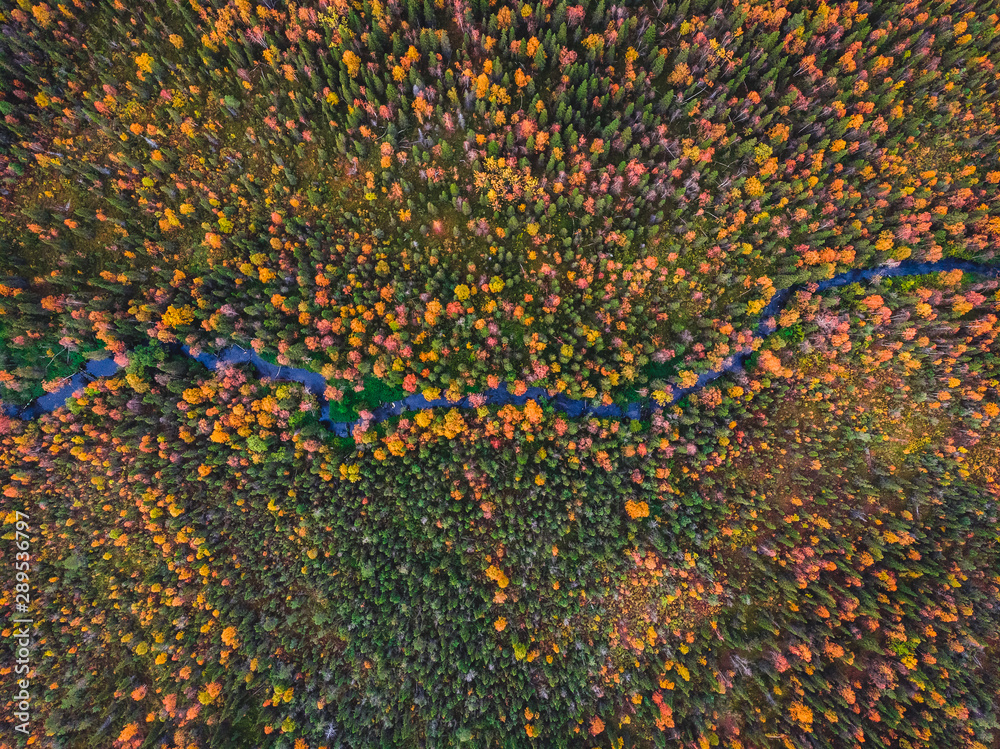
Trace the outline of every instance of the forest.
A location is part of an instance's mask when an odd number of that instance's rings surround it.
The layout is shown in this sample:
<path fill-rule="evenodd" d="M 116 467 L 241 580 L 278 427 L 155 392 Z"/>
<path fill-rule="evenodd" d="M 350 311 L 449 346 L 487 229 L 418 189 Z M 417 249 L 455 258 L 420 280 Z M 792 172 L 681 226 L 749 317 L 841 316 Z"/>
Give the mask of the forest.
<path fill-rule="evenodd" d="M 1000 732 L 1000 2 L 912 0 L 535 0 L 0 0 L 0 580 L 0 747 L 151 749 L 532 747 L 578 749 L 998 749 Z"/>

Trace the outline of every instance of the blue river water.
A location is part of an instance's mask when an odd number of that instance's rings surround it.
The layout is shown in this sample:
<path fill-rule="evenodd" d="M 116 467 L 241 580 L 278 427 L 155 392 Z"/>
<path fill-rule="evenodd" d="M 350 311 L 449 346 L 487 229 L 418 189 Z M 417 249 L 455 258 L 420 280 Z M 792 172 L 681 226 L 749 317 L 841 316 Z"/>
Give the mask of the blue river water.
<path fill-rule="evenodd" d="M 305 369 L 273 364 L 264 360 L 255 352 L 233 345 L 216 354 L 202 353 L 193 358 L 213 370 L 221 364 L 251 363 L 262 378 L 299 382 L 320 401 L 322 413 L 321 422 L 337 436 L 349 437 L 355 422 L 335 422 L 329 418 L 329 404 L 323 395 L 328 384 L 320 374 Z M 528 400 L 545 401 L 572 418 L 583 417 L 640 419 L 651 409 L 652 401 L 648 399 L 621 405 L 597 405 L 592 401 L 571 398 L 562 394 L 550 396 L 545 388 L 533 387 L 518 397 L 503 387 L 484 391 L 487 405 L 524 405 Z M 816 282 L 819 291 L 886 277 L 910 276 L 955 270 L 996 278 L 1000 276 L 1000 267 L 949 258 L 934 262 L 903 262 L 898 265 L 848 271 L 826 280 Z M 94 378 L 112 376 L 120 369 L 112 357 L 89 362 L 84 369 L 71 377 L 57 390 L 39 398 L 22 408 L 6 406 L 7 414 L 30 420 L 59 407 Z M 421 394 L 413 394 L 394 402 L 382 404 L 374 410 L 372 421 L 377 422 L 410 411 L 439 407 L 472 408 L 467 396 L 456 402 L 445 399 L 428 400 Z M 671 402 L 675 403 L 685 396 L 698 391 L 725 374 L 741 371 L 752 352 L 749 348 L 726 359 L 718 369 L 703 373 L 692 387 L 674 390 Z M 776 291 L 761 313 L 754 337 L 762 338 L 773 332 L 776 326 L 771 321 L 783 308 L 795 292 L 804 288 L 807 284 L 798 284 Z M 188 346 L 181 349 L 190 356 Z"/>

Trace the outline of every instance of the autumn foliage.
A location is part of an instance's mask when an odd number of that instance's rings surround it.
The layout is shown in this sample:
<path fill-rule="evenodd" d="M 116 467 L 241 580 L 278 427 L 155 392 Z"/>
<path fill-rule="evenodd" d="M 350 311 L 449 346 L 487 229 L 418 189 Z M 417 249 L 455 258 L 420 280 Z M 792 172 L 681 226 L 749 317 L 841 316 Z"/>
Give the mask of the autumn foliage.
<path fill-rule="evenodd" d="M 7 565 L 16 510 L 32 518 L 33 746 L 111 747 L 560 746 L 987 748 L 997 743 L 1000 606 L 1000 282 L 1000 95 L 1000 15 L 972 2 L 487 2 L 480 0 L 28 2 L 0 6 L 0 508 Z M 193 357 L 235 346 L 320 376 L 320 389 L 260 376 L 252 365 L 201 366 Z M 121 370 L 85 384 L 52 412 L 21 420 L 91 360 L 109 357 Z M 420 394 L 435 406 L 385 414 L 386 406 Z M 11 619 L 15 600 L 3 590 L 0 615 Z"/>

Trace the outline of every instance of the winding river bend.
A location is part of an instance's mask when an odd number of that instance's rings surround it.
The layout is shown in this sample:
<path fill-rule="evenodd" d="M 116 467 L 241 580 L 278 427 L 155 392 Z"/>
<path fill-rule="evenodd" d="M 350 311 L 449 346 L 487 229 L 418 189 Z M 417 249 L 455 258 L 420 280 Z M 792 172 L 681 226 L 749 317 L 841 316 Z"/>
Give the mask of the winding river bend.
<path fill-rule="evenodd" d="M 349 437 L 356 421 L 334 421 L 329 418 L 329 404 L 323 395 L 328 382 L 319 374 L 305 369 L 278 365 L 265 361 L 255 352 L 233 345 L 218 354 L 202 353 L 193 358 L 213 371 L 221 364 L 252 363 L 262 378 L 299 382 L 320 401 L 323 414 L 320 421 L 337 436 Z M 545 388 L 533 387 L 518 397 L 502 387 L 483 392 L 487 405 L 524 405 L 527 400 L 546 401 L 572 418 L 587 416 L 638 419 L 652 407 L 650 398 L 624 405 L 592 405 L 591 401 L 570 398 L 562 394 L 550 396 Z M 950 258 L 932 262 L 903 262 L 896 265 L 847 271 L 827 280 L 815 282 L 818 291 L 889 277 L 926 275 L 935 272 L 956 270 L 993 278 L 1000 277 L 1000 267 Z M 7 413 L 28 420 L 61 407 L 76 392 L 95 378 L 113 376 L 120 368 L 110 356 L 106 359 L 90 361 L 83 370 L 68 378 L 62 387 L 37 399 L 24 407 L 6 406 Z M 398 401 L 382 404 L 374 410 L 372 421 L 377 422 L 408 411 L 440 407 L 472 408 L 467 396 L 455 403 L 443 398 L 428 401 L 422 394 L 413 394 Z M 752 350 L 748 347 L 725 360 L 719 368 L 702 374 L 693 387 L 674 390 L 671 403 L 697 391 L 725 374 L 743 370 Z M 763 338 L 775 330 L 772 319 L 781 311 L 795 292 L 805 288 L 808 284 L 797 284 L 776 292 L 762 311 L 755 332 L 755 338 Z M 186 345 L 183 353 L 191 355 Z"/>

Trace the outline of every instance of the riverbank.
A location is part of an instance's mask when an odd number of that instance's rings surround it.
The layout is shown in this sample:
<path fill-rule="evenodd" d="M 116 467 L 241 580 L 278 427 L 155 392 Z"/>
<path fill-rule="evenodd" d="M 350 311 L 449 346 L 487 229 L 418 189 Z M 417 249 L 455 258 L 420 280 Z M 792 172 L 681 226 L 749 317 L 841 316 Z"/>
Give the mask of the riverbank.
<path fill-rule="evenodd" d="M 306 369 L 274 364 L 263 359 L 255 352 L 233 344 L 218 354 L 201 353 L 192 358 L 214 371 L 221 365 L 251 363 L 263 378 L 298 382 L 319 399 L 323 415 L 319 421 L 337 436 L 348 437 L 357 421 L 334 421 L 329 416 L 329 403 L 325 397 L 327 382 L 320 374 Z M 545 401 L 571 418 L 585 417 L 639 419 L 651 408 L 652 400 L 648 398 L 626 404 L 592 405 L 591 401 L 571 398 L 562 394 L 552 395 L 542 387 L 529 388 L 522 395 L 513 395 L 504 386 L 484 391 L 476 401 L 488 405 L 524 405 L 528 400 Z M 995 278 L 1000 277 L 1000 268 L 964 260 L 948 258 L 933 262 L 902 262 L 897 265 L 847 271 L 827 280 L 815 282 L 816 292 L 882 278 L 923 275 L 954 270 Z M 84 370 L 67 379 L 66 384 L 22 408 L 7 406 L 6 413 L 28 420 L 59 408 L 78 390 L 95 378 L 115 375 L 120 369 L 113 357 L 89 362 Z M 442 398 L 430 400 L 418 393 L 374 408 L 371 422 L 377 422 L 412 411 L 441 407 L 472 408 L 472 396 L 466 396 L 455 402 Z M 725 374 L 742 371 L 753 350 L 752 346 L 748 346 L 726 359 L 718 369 L 703 373 L 694 386 L 673 391 L 671 403 L 698 391 Z M 795 293 L 809 284 L 797 284 L 775 292 L 762 311 L 754 335 L 755 339 L 764 338 L 776 329 L 773 321 Z M 190 357 L 190 349 L 185 345 L 181 350 Z"/>

